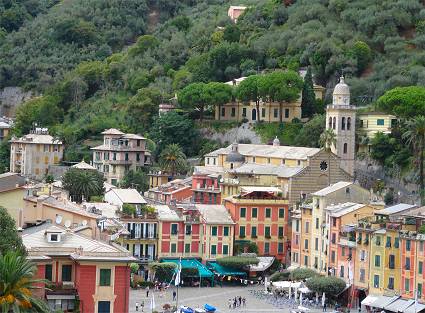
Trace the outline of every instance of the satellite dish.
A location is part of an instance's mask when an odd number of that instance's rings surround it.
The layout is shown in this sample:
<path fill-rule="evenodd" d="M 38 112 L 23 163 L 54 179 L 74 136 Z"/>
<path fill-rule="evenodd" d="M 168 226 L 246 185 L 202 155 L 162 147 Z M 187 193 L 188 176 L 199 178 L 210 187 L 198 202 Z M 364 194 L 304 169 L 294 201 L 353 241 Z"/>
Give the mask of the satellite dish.
<path fill-rule="evenodd" d="M 61 224 L 62 220 L 63 219 L 61 215 L 56 215 L 56 221 L 55 219 L 56 224 Z"/>
<path fill-rule="evenodd" d="M 86 226 L 88 222 L 86 221 L 88 220 L 83 220 L 82 222 L 82 226 Z"/>
<path fill-rule="evenodd" d="M 71 221 L 70 220 L 66 220 L 64 224 L 66 228 L 69 228 L 71 225 Z"/>

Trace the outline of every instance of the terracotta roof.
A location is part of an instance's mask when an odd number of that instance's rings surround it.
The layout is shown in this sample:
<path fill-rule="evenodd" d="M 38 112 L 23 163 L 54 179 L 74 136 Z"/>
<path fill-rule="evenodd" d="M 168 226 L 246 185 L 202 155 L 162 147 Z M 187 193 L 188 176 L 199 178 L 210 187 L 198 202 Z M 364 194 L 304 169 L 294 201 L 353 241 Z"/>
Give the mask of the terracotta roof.
<path fill-rule="evenodd" d="M 114 192 L 123 203 L 136 204 L 145 204 L 147 203 L 143 197 L 141 195 L 136 189 L 130 189 L 112 188 L 109 192 Z"/>
<path fill-rule="evenodd" d="M 268 157 L 273 158 L 288 159 L 305 160 L 309 157 L 313 156 L 322 150 L 318 148 L 287 146 L 258 145 L 260 144 L 238 144 L 238 152 L 245 156 Z M 210 153 L 205 156 L 226 155 L 231 153 L 231 144 L 225 148 L 221 148 Z"/>
<path fill-rule="evenodd" d="M 227 224 L 231 225 L 235 224 L 227 210 L 225 206 L 223 205 L 217 205 L 199 204 L 195 204 L 196 209 L 198 209 L 207 224 Z"/>
<path fill-rule="evenodd" d="M 101 133 L 103 135 L 124 135 L 124 133 L 119 130 L 114 128 L 111 128 L 106 130 Z"/>
<path fill-rule="evenodd" d="M 74 165 L 71 167 L 74 168 L 88 170 L 96 170 L 96 168 L 82 160 L 81 162 Z"/>

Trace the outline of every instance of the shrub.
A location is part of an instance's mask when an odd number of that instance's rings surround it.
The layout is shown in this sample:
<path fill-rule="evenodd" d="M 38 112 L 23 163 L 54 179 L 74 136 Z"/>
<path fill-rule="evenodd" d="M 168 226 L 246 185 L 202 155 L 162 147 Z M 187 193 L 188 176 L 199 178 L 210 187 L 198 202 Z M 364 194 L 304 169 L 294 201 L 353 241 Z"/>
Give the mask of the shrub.
<path fill-rule="evenodd" d="M 333 277 L 331 276 L 327 277 L 321 276 L 315 276 L 317 277 L 313 277 L 306 282 L 306 286 L 312 291 L 321 294 L 324 292 L 328 295 L 334 295 L 334 296 L 339 294 L 343 291 L 346 286 L 346 283 L 341 279 L 337 277 Z"/>
<path fill-rule="evenodd" d="M 131 273 L 136 274 L 137 274 L 137 273 L 139 269 L 139 265 L 136 263 L 131 263 L 130 266 Z"/>
<path fill-rule="evenodd" d="M 148 288 L 154 287 L 154 282 L 148 281 L 138 281 L 137 285 L 141 288 L 143 288 L 150 287 Z"/>
<path fill-rule="evenodd" d="M 290 280 L 290 275 L 291 273 L 287 271 L 288 272 L 276 272 L 270 276 L 270 280 L 273 281 L 285 281 Z"/>
<path fill-rule="evenodd" d="M 164 262 L 160 263 L 156 262 L 153 262 L 150 266 L 150 267 L 155 273 L 155 277 L 158 281 L 163 282 L 170 282 L 177 266 L 175 263 L 169 262 Z"/>
<path fill-rule="evenodd" d="M 254 257 L 231 256 L 230 256 L 228 257 L 224 257 L 216 260 L 219 265 L 223 266 L 238 269 L 242 269 L 249 265 L 252 265 L 260 263 L 259 262 L 258 258 Z"/>
<path fill-rule="evenodd" d="M 125 203 L 126 204 L 123 204 L 122 208 L 122 212 L 127 215 L 135 215 L 136 213 L 136 207 L 133 205 Z"/>
<path fill-rule="evenodd" d="M 199 273 L 198 268 L 194 267 L 191 267 L 187 268 L 182 268 L 181 272 L 181 276 L 182 278 L 191 277 L 199 277 Z"/>
<path fill-rule="evenodd" d="M 90 198 L 90 202 L 103 202 L 103 196 L 91 196 Z"/>
<path fill-rule="evenodd" d="M 316 276 L 317 274 L 314 270 L 306 268 L 298 268 L 294 270 L 293 270 L 290 275 L 291 276 L 291 280 L 296 280 L 294 281 L 302 280 Z"/>

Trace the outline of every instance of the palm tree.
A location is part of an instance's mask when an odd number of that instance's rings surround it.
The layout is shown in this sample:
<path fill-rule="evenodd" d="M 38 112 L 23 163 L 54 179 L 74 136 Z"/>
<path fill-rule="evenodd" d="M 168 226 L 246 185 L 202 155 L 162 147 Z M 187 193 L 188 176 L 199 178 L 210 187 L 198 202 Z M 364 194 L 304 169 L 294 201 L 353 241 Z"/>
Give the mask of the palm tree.
<path fill-rule="evenodd" d="M 64 175 L 62 179 L 63 188 L 67 190 L 74 201 L 80 202 L 83 200 L 83 196 L 87 200 L 89 200 L 91 196 L 97 196 L 102 195 L 104 190 L 103 184 L 104 179 L 102 174 L 94 170 L 84 170 L 82 169 L 70 168 Z"/>
<path fill-rule="evenodd" d="M 406 131 L 402 134 L 403 139 L 405 139 L 407 144 L 411 145 L 417 158 L 419 162 L 419 183 L 420 187 L 421 203 L 424 204 L 425 183 L 424 180 L 424 161 L 425 139 L 425 116 L 421 115 L 417 116 L 406 122 Z"/>
<path fill-rule="evenodd" d="M 173 176 L 179 172 L 186 170 L 187 162 L 186 157 L 181 147 L 177 144 L 168 144 L 161 153 L 159 157 L 159 162 L 161 167 L 164 172 L 168 172 Z"/>
<path fill-rule="evenodd" d="M 332 146 L 336 146 L 336 142 L 337 142 L 335 133 L 332 128 L 327 128 L 320 136 L 319 143 L 321 147 L 325 149 L 328 153 L 328 158 L 329 156 L 328 163 L 328 169 L 329 173 L 328 176 L 328 180 L 329 186 L 331 183 L 331 168 L 330 164 L 331 160 L 331 156 L 330 155 Z"/>
<path fill-rule="evenodd" d="M 39 288 L 35 284 L 45 282 L 42 280 L 34 279 L 37 268 L 22 255 L 15 251 L 10 251 L 5 254 L 0 256 L 0 311 L 3 312 L 50 312 L 46 303 L 40 299 L 33 296 L 32 290 Z"/>

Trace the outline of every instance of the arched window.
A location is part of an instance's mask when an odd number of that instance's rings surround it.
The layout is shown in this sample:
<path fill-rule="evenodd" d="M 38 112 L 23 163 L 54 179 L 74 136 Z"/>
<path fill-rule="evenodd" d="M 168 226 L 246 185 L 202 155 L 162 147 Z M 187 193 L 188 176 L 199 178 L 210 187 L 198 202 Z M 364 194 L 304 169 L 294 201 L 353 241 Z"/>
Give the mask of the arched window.
<path fill-rule="evenodd" d="M 333 117 L 333 123 L 332 127 L 335 131 L 336 127 L 336 117 Z"/>
<path fill-rule="evenodd" d="M 347 119 L 347 130 L 350 130 L 351 126 L 351 119 L 349 116 Z"/>
<path fill-rule="evenodd" d="M 342 117 L 341 124 L 341 129 L 344 130 L 345 130 L 345 117 Z"/>
<path fill-rule="evenodd" d="M 347 143 L 344 143 L 343 148 L 343 153 L 346 154 L 347 152 L 348 147 Z"/>
<path fill-rule="evenodd" d="M 332 128 L 332 117 L 329 117 L 328 128 Z"/>

